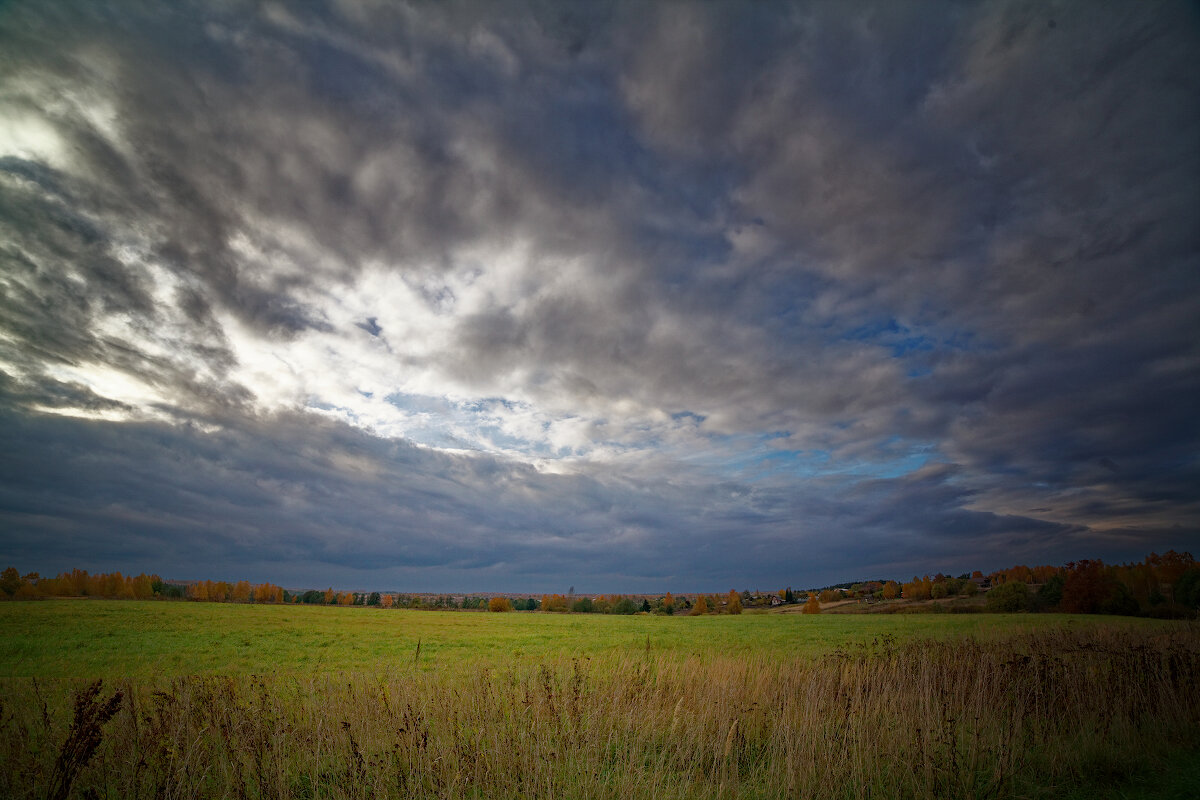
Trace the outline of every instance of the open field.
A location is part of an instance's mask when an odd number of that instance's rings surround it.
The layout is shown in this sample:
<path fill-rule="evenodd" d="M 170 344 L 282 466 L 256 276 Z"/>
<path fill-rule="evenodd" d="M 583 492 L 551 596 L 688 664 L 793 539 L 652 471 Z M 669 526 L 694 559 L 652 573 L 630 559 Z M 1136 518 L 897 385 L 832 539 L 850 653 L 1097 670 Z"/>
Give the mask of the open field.
<path fill-rule="evenodd" d="M 900 641 L 969 636 L 986 639 L 1051 628 L 1133 627 L 1166 630 L 1167 625 L 1140 620 L 1056 615 L 932 615 L 846 616 L 764 615 L 673 617 L 517 613 L 501 614 L 307 606 L 247 605 L 142 601 L 54 600 L 41 602 L 0 604 L 0 676 L 53 678 L 126 677 L 390 670 L 414 665 L 439 670 L 540 662 L 564 657 L 625 655 L 650 651 L 658 655 L 792 658 L 817 656 L 842 646 L 868 643 L 884 635 Z"/>
<path fill-rule="evenodd" d="M 1200 630 L 1193 624 L 1034 615 L 627 617 L 384 611 L 371 609 L 86 601 L 0 604 L 0 743 L 0 797 L 357 798 L 550 798 L 1185 797 L 1196 789 L 1200 730 Z"/>

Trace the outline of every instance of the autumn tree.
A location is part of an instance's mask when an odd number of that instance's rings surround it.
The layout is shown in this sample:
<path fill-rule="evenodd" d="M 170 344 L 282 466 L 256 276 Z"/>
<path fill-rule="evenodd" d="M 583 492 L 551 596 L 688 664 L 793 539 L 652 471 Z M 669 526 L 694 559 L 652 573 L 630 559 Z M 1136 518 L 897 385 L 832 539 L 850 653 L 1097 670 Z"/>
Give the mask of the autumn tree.
<path fill-rule="evenodd" d="M 119 599 L 126 599 L 130 600 L 135 599 L 135 595 L 133 589 L 132 579 L 127 577 L 115 584 L 115 597 Z"/>
<path fill-rule="evenodd" d="M 886 600 L 893 600 L 900 594 L 900 586 L 895 580 L 889 580 L 884 585 L 882 589 L 882 597 Z"/>
<path fill-rule="evenodd" d="M 702 594 L 698 598 L 695 604 L 690 611 L 690 615 L 694 616 L 701 615 L 708 613 L 708 605 L 705 598 Z"/>
<path fill-rule="evenodd" d="M 542 595 L 542 610 L 549 612 L 565 612 L 569 611 L 567 597 L 561 594 Z"/>
<path fill-rule="evenodd" d="M 1161 555 L 1154 553 L 1147 557 L 1146 562 L 1153 570 L 1159 581 L 1168 585 L 1175 585 L 1185 572 L 1196 567 L 1197 563 L 1190 552 L 1178 553 L 1172 549 Z"/>
<path fill-rule="evenodd" d="M 511 601 L 506 597 L 491 597 L 488 602 L 488 612 L 509 612 L 513 610 Z"/>
<path fill-rule="evenodd" d="M 902 585 L 902 591 L 904 599 L 917 600 L 930 600 L 932 589 L 932 582 L 928 576 L 922 578 L 914 576 L 913 580 Z"/>
<path fill-rule="evenodd" d="M 821 612 L 820 602 L 816 593 L 810 593 L 802 609 L 802 613 L 807 614 L 817 614 Z"/>
<path fill-rule="evenodd" d="M 148 599 L 154 596 L 153 584 L 157 576 L 148 576 L 143 573 L 131 580 L 131 586 L 134 597 L 138 599 Z"/>
<path fill-rule="evenodd" d="M 232 592 L 232 598 L 233 602 L 245 603 L 250 602 L 251 596 L 251 587 L 249 581 L 243 580 L 237 582 L 234 586 Z"/>
<path fill-rule="evenodd" d="M 737 590 L 731 590 L 729 594 L 726 609 L 728 614 L 741 614 L 743 610 L 740 597 L 736 591 Z"/>
<path fill-rule="evenodd" d="M 1100 561 L 1085 560 L 1069 564 L 1062 589 L 1061 609 L 1068 613 L 1135 614 L 1138 610 L 1137 603 L 1129 589 Z"/>

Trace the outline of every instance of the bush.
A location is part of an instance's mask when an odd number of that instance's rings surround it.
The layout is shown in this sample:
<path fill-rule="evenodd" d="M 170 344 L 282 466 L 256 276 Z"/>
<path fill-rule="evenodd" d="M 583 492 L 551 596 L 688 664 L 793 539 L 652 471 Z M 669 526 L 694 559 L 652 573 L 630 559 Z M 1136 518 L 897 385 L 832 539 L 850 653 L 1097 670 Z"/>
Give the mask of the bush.
<path fill-rule="evenodd" d="M 986 595 L 986 605 L 989 611 L 1007 613 L 1030 610 L 1031 604 L 1031 599 L 1028 587 L 1025 583 L 1017 581 L 1002 584 L 991 589 Z"/>

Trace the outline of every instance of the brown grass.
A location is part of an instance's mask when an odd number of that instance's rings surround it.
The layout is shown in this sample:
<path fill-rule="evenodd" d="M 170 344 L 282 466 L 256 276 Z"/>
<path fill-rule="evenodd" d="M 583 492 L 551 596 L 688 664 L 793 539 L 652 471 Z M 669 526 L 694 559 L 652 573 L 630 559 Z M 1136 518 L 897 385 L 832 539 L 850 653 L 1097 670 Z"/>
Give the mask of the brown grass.
<path fill-rule="evenodd" d="M 1200 635 L 1193 625 L 1162 634 L 1102 630 L 1040 633 L 1006 641 L 921 642 L 899 646 L 889 640 L 835 652 L 822 659 L 704 658 L 639 654 L 443 675 L 402 668 L 391 674 L 201 677 L 121 686 L 128 700 L 105 725 L 93 759 L 78 770 L 71 796 L 125 798 L 639 798 L 870 798 L 1057 796 L 1098 773 L 1116 779 L 1130 775 L 1170 750 L 1196 741 L 1200 728 Z M 9 680 L 0 692 L 0 797 L 42 798 L 51 791 L 56 760 L 72 740 L 66 721 L 75 684 Z"/>

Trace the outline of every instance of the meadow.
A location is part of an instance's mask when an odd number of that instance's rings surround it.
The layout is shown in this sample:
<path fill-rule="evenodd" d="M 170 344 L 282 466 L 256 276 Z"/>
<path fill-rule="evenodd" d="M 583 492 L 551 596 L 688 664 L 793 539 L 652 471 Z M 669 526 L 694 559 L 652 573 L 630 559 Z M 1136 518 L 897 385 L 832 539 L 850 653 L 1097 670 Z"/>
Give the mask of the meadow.
<path fill-rule="evenodd" d="M 441 671 L 540 663 L 578 656 L 608 656 L 652 653 L 669 656 L 790 658 L 819 656 L 836 648 L 868 643 L 884 635 L 902 640 L 967 637 L 990 639 L 1043 629 L 1148 626 L 1145 621 L 1061 615 L 936 615 L 864 616 L 745 614 L 738 616 L 636 616 L 388 610 L 358 607 L 87 600 L 53 600 L 41 602 L 0 604 L 0 677 L 78 678 L 89 677 L 157 678 L 191 675 L 386 671 L 414 667 Z"/>
<path fill-rule="evenodd" d="M 399 611 L 356 608 L 64 600 L 0 605 L 0 796 L 18 798 L 245 798 L 462 797 L 503 798 L 1092 797 L 1194 796 L 1200 723 L 1200 633 L 1194 624 L 1060 615 L 811 616 L 767 614 L 697 618 Z"/>

